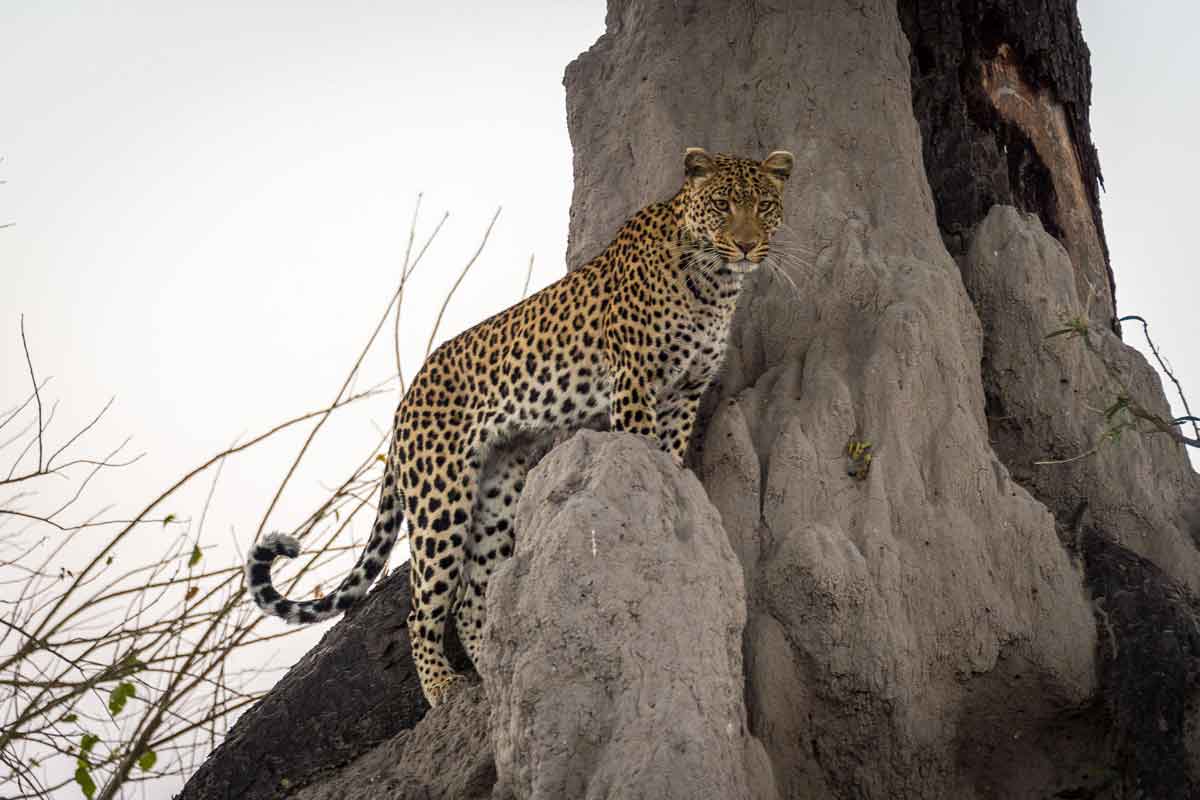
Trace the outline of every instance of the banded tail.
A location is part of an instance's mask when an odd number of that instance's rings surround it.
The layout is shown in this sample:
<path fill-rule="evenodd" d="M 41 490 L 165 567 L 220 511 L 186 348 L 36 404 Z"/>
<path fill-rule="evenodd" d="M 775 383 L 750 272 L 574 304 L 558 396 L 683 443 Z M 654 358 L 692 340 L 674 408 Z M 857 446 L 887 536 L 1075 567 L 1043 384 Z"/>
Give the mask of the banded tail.
<path fill-rule="evenodd" d="M 300 544 L 295 538 L 285 534 L 271 533 L 252 549 L 244 568 L 247 587 L 255 602 L 265 613 L 279 617 L 290 624 L 308 624 L 332 618 L 349 609 L 365 594 L 386 563 L 401 528 L 403 503 L 391 474 L 385 476 L 379 509 L 370 538 L 354 567 L 334 591 L 319 599 L 296 601 L 287 599 L 276 590 L 271 579 L 271 565 L 277 557 L 294 558 L 300 553 Z"/>

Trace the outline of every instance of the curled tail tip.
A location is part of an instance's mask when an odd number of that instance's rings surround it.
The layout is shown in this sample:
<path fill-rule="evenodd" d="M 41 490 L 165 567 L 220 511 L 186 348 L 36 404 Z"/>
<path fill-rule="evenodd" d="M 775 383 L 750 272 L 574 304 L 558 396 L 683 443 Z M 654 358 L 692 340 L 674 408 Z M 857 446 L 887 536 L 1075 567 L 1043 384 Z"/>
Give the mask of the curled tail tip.
<path fill-rule="evenodd" d="M 351 593 L 335 592 L 331 595 L 315 600 L 293 601 L 282 595 L 274 586 L 271 579 L 271 565 L 277 557 L 294 558 L 300 554 L 300 545 L 297 539 L 287 534 L 272 533 L 262 539 L 252 550 L 246 562 L 245 572 L 247 588 L 253 600 L 263 612 L 280 618 L 289 624 L 307 624 L 324 620 L 342 613 L 357 599 L 357 594 Z"/>
<path fill-rule="evenodd" d="M 295 558 L 300 553 L 300 545 L 297 539 L 289 535 L 281 533 L 272 533 L 263 538 L 259 548 L 265 548 L 271 551 L 272 557 L 277 556 L 282 556 L 288 558 Z"/>
<path fill-rule="evenodd" d="M 277 557 L 293 558 L 300 554 L 299 542 L 293 537 L 278 533 L 272 533 L 265 537 L 251 550 L 245 565 L 245 576 L 247 589 L 257 605 L 265 612 L 288 619 L 291 603 L 274 588 L 271 578 L 271 565 Z"/>

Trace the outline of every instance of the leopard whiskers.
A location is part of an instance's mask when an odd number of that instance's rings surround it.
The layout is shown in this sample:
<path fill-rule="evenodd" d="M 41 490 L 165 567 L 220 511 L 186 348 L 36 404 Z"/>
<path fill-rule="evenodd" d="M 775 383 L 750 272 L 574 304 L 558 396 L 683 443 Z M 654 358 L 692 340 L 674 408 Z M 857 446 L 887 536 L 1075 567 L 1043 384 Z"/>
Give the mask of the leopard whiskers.
<path fill-rule="evenodd" d="M 770 256 L 780 268 L 786 267 L 796 272 L 801 275 L 811 275 L 813 266 L 809 263 L 788 255 L 775 253 Z"/>
<path fill-rule="evenodd" d="M 772 274 L 773 278 L 789 285 L 791 293 L 798 297 L 803 296 L 789 271 L 795 270 L 803 274 L 812 272 L 814 251 L 785 237 L 781 239 L 772 239 L 767 254 L 760 263 Z M 684 255 L 688 260 L 689 273 L 697 278 L 712 279 L 718 271 L 727 266 L 728 256 L 710 242 L 693 243 L 686 246 L 678 244 L 673 245 L 677 254 Z"/>
<path fill-rule="evenodd" d="M 783 265 L 776 261 L 774 255 L 769 255 L 764 259 L 763 264 L 768 268 L 768 274 L 774 277 L 782 278 L 791 288 L 797 298 L 801 298 L 802 294 L 797 285 Z"/>
<path fill-rule="evenodd" d="M 704 244 L 689 249 L 690 262 L 699 276 L 710 276 L 724 264 L 724 260 L 716 249 L 710 245 Z"/>
<path fill-rule="evenodd" d="M 812 269 L 815 265 L 812 259 L 814 256 L 808 253 L 802 251 L 798 251 L 791 245 L 786 242 L 781 242 L 773 241 L 771 248 L 771 255 L 779 257 L 781 261 L 789 263 L 806 271 Z"/>
<path fill-rule="evenodd" d="M 786 240 L 776 240 L 771 243 L 771 248 L 773 252 L 781 252 L 806 261 L 816 257 L 816 253 L 810 251 L 804 248 Z"/>
<path fill-rule="evenodd" d="M 773 253 L 767 257 L 772 262 L 772 266 L 777 270 L 789 273 L 793 271 L 802 276 L 807 276 L 811 274 L 810 265 L 804 262 L 794 260 L 793 257 L 782 254 Z"/>
<path fill-rule="evenodd" d="M 807 255 L 814 256 L 818 253 L 817 249 L 808 244 L 796 235 L 790 232 L 785 232 L 779 231 L 772 238 L 772 244 L 783 244 L 790 249 Z"/>
<path fill-rule="evenodd" d="M 771 245 L 773 249 L 781 249 L 789 253 L 799 256 L 809 258 L 816 258 L 817 252 L 793 240 L 783 237 L 779 237 L 772 240 Z"/>

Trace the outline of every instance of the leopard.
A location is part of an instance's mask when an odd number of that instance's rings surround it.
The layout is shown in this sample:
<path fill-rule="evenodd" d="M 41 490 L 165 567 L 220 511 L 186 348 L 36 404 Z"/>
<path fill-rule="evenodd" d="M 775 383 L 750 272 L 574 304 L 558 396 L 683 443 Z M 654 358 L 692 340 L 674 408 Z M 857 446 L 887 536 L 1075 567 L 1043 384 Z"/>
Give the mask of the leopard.
<path fill-rule="evenodd" d="M 692 147 L 683 154 L 683 187 L 670 198 L 644 207 L 625 222 L 601 253 L 540 291 L 443 343 L 426 359 L 396 409 L 372 531 L 352 570 L 333 591 L 314 599 L 288 600 L 272 584 L 273 561 L 300 555 L 300 542 L 280 532 L 266 536 L 249 552 L 244 570 L 249 593 L 262 611 L 296 625 L 332 618 L 355 605 L 382 571 L 405 521 L 407 525 L 411 596 L 407 627 L 417 677 L 430 707 L 440 705 L 465 677 L 451 667 L 444 647 L 450 618 L 469 659 L 478 667 L 483 642 L 487 589 L 494 571 L 515 549 L 514 511 L 533 461 L 529 441 L 546 441 L 588 426 L 645 436 L 683 468 L 703 395 L 722 367 L 739 296 L 770 251 L 770 241 L 783 219 L 782 193 L 795 163 L 791 152 L 778 149 L 761 161 Z"/>

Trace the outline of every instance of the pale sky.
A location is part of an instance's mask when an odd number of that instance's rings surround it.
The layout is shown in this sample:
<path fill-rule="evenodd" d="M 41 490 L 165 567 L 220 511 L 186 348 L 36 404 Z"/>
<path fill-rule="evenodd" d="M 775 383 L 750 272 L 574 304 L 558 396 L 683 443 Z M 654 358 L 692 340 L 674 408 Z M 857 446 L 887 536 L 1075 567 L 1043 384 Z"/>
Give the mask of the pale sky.
<path fill-rule="evenodd" d="M 603 32 L 603 3 L 354 2 L 334 4 L 0 2 L 0 197 L 0 261 L 0 410 L 22 401 L 28 386 L 17 323 L 22 313 L 39 375 L 54 377 L 46 393 L 61 401 L 55 428 L 66 436 L 115 394 L 118 402 L 94 438 L 93 454 L 131 434 L 144 460 L 95 487 L 94 503 L 129 508 L 155 495 L 173 478 L 233 441 L 330 400 L 397 279 L 414 199 L 424 191 L 422 230 L 428 231 L 446 209 L 452 214 L 408 294 L 405 349 L 409 374 L 419 361 L 438 300 L 475 247 L 493 211 L 504 206 L 492 240 L 456 298 L 442 330 L 448 336 L 518 299 L 530 254 L 535 254 L 534 288 L 563 274 L 572 173 L 561 80 L 564 66 Z M 1193 63 L 1198 7 L 1182 0 L 1137 3 L 1081 0 L 1080 13 L 1094 62 L 1093 131 L 1106 181 L 1102 203 L 1121 313 L 1143 314 L 1194 402 L 1200 406 L 1200 363 L 1191 234 L 1200 175 L 1193 141 L 1200 98 Z M 206 529 L 210 559 L 233 559 L 232 537 L 246 547 L 294 440 L 226 467 Z M 278 512 L 279 524 L 293 524 L 325 482 L 335 481 L 389 423 L 395 395 L 361 408 L 337 427 Z M 368 377 L 383 378 L 391 363 L 384 352 L 369 365 Z M 171 510 L 190 517 L 202 499 L 192 494 Z M 1128 328 L 1126 340 L 1142 348 L 1139 329 Z"/>

